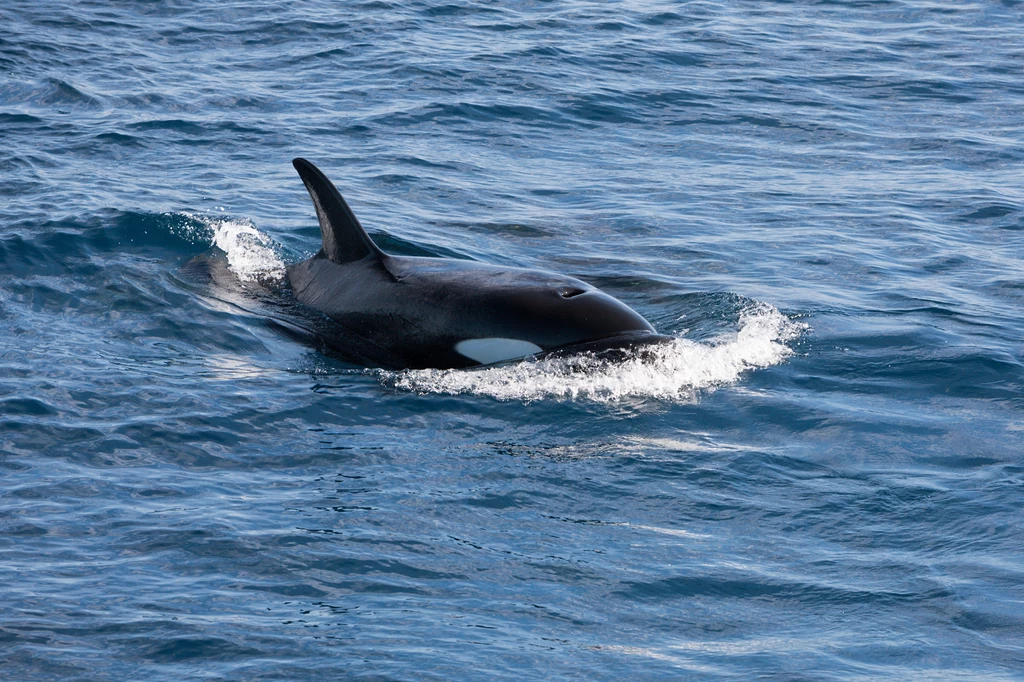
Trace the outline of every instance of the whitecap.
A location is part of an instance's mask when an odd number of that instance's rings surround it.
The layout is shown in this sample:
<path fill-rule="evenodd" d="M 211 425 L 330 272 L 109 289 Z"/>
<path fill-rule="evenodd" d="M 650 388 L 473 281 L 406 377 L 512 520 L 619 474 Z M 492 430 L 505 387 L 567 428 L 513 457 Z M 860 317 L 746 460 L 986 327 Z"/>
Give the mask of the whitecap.
<path fill-rule="evenodd" d="M 246 219 L 218 219 L 196 216 L 212 230 L 212 243 L 226 254 L 229 269 L 243 282 L 262 280 L 279 280 L 285 277 L 285 264 L 279 253 L 279 248 L 270 236 L 257 229 L 252 222 Z"/>
<path fill-rule="evenodd" d="M 793 321 L 772 306 L 764 303 L 751 306 L 740 313 L 736 331 L 703 343 L 677 337 L 672 343 L 647 348 L 624 359 L 609 360 L 590 355 L 548 358 L 530 358 L 513 363 L 467 370 L 407 370 L 395 372 L 380 371 L 381 382 L 401 389 L 418 393 L 471 394 L 506 400 L 530 401 L 545 399 L 609 402 L 640 397 L 676 401 L 691 401 L 699 391 L 734 383 L 747 371 L 779 364 L 794 352 L 787 344 L 808 328 L 806 324 Z"/>

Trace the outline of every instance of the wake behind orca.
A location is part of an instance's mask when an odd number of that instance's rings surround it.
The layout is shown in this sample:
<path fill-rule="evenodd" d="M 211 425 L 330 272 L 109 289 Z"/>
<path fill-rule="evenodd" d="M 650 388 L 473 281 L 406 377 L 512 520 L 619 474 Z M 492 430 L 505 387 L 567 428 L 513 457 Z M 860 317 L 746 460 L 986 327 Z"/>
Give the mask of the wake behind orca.
<path fill-rule="evenodd" d="M 672 340 L 659 334 L 643 317 L 621 302 L 579 279 L 539 270 L 503 267 L 471 261 L 426 257 L 407 257 L 386 254 L 373 242 L 332 182 L 308 160 L 297 158 L 292 161 L 312 199 L 321 228 L 322 248 L 315 256 L 287 267 L 287 279 L 296 301 L 328 317 L 341 328 L 340 338 L 323 338 L 330 347 L 388 369 L 463 368 L 502 362 L 528 356 L 584 352 L 613 353 Z"/>

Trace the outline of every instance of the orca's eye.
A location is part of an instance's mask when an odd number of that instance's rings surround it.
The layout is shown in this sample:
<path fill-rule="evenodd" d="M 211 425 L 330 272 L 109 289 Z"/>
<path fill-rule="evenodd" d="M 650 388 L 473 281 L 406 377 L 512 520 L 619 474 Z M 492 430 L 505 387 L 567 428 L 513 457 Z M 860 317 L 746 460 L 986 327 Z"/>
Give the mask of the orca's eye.
<path fill-rule="evenodd" d="M 559 294 L 564 298 L 571 298 L 579 295 L 585 293 L 586 290 L 578 287 L 566 286 L 568 287 L 563 287 L 558 290 Z"/>

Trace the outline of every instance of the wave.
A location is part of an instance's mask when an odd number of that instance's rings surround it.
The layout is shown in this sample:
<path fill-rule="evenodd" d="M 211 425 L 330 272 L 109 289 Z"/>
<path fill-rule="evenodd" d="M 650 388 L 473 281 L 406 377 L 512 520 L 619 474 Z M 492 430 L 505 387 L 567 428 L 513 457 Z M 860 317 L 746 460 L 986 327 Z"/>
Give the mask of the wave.
<path fill-rule="evenodd" d="M 592 355 L 552 358 L 527 359 L 516 363 L 470 370 L 428 370 L 379 371 L 381 381 L 396 388 L 419 393 L 470 394 L 505 400 L 531 401 L 545 399 L 611 402 L 635 398 L 652 398 L 675 402 L 693 400 L 699 391 L 737 382 L 746 371 L 779 364 L 794 353 L 787 343 L 797 338 L 808 328 L 805 323 L 795 322 L 769 304 L 757 303 L 740 312 L 737 331 L 702 343 L 679 337 L 669 344 L 644 349 L 623 360 L 609 360 Z"/>
<path fill-rule="evenodd" d="M 241 282 L 268 281 L 279 281 L 285 277 L 285 264 L 280 246 L 270 236 L 256 228 L 249 219 L 220 219 L 197 215 L 193 217 L 210 230 L 211 245 L 215 246 L 225 253 L 229 269 Z"/>

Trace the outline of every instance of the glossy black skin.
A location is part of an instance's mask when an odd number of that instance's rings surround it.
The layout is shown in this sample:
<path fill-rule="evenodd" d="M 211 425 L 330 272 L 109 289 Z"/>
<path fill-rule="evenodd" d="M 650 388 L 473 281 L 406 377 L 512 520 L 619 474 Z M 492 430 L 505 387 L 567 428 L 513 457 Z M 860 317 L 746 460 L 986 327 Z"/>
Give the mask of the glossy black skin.
<path fill-rule="evenodd" d="M 655 334 L 647 321 L 624 304 L 580 280 L 542 271 L 503 267 L 462 260 L 389 256 L 339 265 L 320 255 L 287 269 L 294 296 L 302 303 L 322 312 L 408 368 L 442 368 L 467 367 L 480 364 L 456 352 L 455 345 L 462 340 L 499 337 L 529 341 L 546 351 L 625 334 Z"/>
<path fill-rule="evenodd" d="M 464 260 L 395 256 L 382 253 L 358 226 L 366 247 L 363 258 L 339 263 L 347 251 L 364 247 L 353 239 L 340 249 L 333 240 L 349 240 L 358 223 L 343 200 L 326 177 L 308 162 L 296 158 L 295 165 L 312 195 L 324 235 L 324 249 L 312 258 L 288 267 L 287 276 L 295 298 L 301 303 L 326 315 L 360 340 L 360 354 L 387 368 L 462 368 L 480 364 L 454 350 L 457 343 L 468 339 L 503 338 L 529 341 L 546 353 L 600 341 L 601 348 L 664 340 L 643 317 L 618 300 L 577 279 L 539 270 L 503 267 Z M 327 257 L 333 246 L 334 259 Z M 342 202 L 332 209 L 331 201 Z M 343 343 L 353 343 L 350 335 Z"/>

